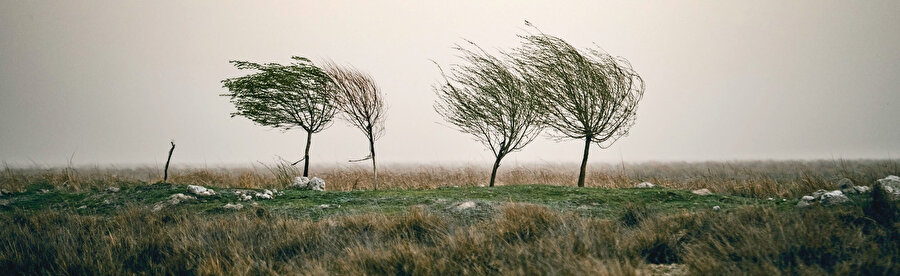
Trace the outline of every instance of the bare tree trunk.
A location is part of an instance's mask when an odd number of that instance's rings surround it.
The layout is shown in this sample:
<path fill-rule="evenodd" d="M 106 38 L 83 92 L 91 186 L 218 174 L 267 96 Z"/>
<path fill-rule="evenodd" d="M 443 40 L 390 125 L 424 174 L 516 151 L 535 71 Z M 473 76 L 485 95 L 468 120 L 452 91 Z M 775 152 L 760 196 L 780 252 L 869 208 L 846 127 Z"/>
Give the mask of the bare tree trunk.
<path fill-rule="evenodd" d="M 175 146 L 174 141 L 171 142 L 171 147 L 168 153 L 167 161 L 165 165 L 164 174 L 164 181 L 162 182 L 167 182 L 168 174 L 168 170 L 170 162 Z"/>
<path fill-rule="evenodd" d="M 372 162 L 373 168 L 373 185 L 375 190 L 377 190 L 378 186 L 377 181 L 377 173 L 376 162 L 374 144 L 374 139 L 370 134 L 369 140 L 370 150 L 370 154 Z"/>
<path fill-rule="evenodd" d="M 502 156 L 498 156 L 496 159 L 496 160 L 493 165 L 491 176 L 489 184 L 489 187 L 494 187 L 496 175 Z"/>
<path fill-rule="evenodd" d="M 586 169 L 586 163 L 587 163 L 590 146 L 591 141 L 591 137 L 589 136 L 585 138 L 585 144 L 582 163 L 581 164 L 580 172 L 577 185 L 579 187 L 584 187 L 585 183 Z"/>
<path fill-rule="evenodd" d="M 310 149 L 312 132 L 307 131 L 307 140 L 304 157 L 304 166 L 303 177 L 308 177 L 309 161 L 309 153 Z"/>

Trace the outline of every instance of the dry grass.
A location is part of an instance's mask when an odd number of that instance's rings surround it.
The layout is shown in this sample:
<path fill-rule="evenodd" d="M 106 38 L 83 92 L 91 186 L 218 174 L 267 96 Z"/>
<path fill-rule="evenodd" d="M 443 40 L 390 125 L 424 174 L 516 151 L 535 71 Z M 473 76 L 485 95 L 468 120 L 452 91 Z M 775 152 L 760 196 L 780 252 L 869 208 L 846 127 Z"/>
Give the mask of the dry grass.
<path fill-rule="evenodd" d="M 14 274 L 192 274 L 215 275 L 279 274 L 404 275 L 510 275 L 548 274 L 633 275 L 648 273 L 648 263 L 683 263 L 694 273 L 705 275 L 743 274 L 760 275 L 802 274 L 848 274 L 897 275 L 900 271 L 900 224 L 887 225 L 876 223 L 864 214 L 859 205 L 846 206 L 835 209 L 815 208 L 781 212 L 759 207 L 749 207 L 727 212 L 682 213 L 665 216 L 642 214 L 643 219 L 637 223 L 584 217 L 535 205 L 511 203 L 503 206 L 496 216 L 477 221 L 458 220 L 415 208 L 404 214 L 390 216 L 375 214 L 329 218 L 317 221 L 279 216 L 260 208 L 219 215 L 203 215 L 178 209 L 154 213 L 144 208 L 128 208 L 109 216 L 80 215 L 55 211 L 32 213 L 13 212 L 0 214 L 0 270 Z"/>
<path fill-rule="evenodd" d="M 595 164 L 589 167 L 586 183 L 587 187 L 630 187 L 639 182 L 646 181 L 672 188 L 683 189 L 707 188 L 717 193 L 756 197 L 796 197 L 820 189 L 834 188 L 834 183 L 843 178 L 848 178 L 861 185 L 871 185 L 875 180 L 891 174 L 900 175 L 900 165 L 894 160 L 835 160 L 831 161 L 775 161 L 638 163 L 613 165 Z M 161 181 L 161 170 L 152 167 L 132 168 L 33 168 L 17 169 L 6 167 L 0 177 L 0 187 L 14 191 L 22 190 L 27 184 L 44 183 L 57 187 L 76 190 L 106 187 L 123 183 L 150 183 Z M 282 163 L 239 168 L 177 168 L 171 173 L 170 182 L 219 187 L 250 188 L 282 188 L 295 176 L 301 175 L 299 168 Z M 422 166 L 386 165 L 379 171 L 380 187 L 387 189 L 429 188 L 453 186 L 476 186 L 488 183 L 489 168 L 474 166 Z M 498 178 L 499 185 L 540 184 L 574 186 L 578 173 L 577 165 L 543 164 L 501 167 Z M 312 167 L 312 175 L 325 179 L 330 190 L 348 190 L 371 189 L 370 174 L 366 166 Z"/>

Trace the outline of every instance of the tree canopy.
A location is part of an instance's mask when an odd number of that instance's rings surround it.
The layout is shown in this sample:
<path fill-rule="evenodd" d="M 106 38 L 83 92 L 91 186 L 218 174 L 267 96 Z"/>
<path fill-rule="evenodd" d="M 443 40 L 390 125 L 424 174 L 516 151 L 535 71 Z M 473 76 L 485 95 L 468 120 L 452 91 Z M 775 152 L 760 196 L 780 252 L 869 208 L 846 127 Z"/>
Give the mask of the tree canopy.
<path fill-rule="evenodd" d="M 633 70 L 631 65 L 626 59 L 613 56 L 599 49 L 591 49 L 579 50 L 560 38 L 542 33 L 521 36 L 523 41 L 521 47 L 515 50 L 516 61 L 534 83 L 542 99 L 538 102 L 545 115 L 543 124 L 551 130 L 551 135 L 558 139 L 585 139 L 585 146 L 578 186 L 584 186 L 585 170 L 590 144 L 594 143 L 603 148 L 607 148 L 620 138 L 627 135 L 635 120 L 637 106 L 643 95 L 644 85 L 642 78 Z"/>

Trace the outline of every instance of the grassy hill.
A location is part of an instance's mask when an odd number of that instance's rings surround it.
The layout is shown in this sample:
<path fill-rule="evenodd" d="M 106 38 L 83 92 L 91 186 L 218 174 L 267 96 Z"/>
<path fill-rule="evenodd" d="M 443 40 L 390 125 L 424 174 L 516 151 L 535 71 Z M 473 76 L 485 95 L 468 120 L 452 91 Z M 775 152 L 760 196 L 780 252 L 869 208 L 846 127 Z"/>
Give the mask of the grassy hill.
<path fill-rule="evenodd" d="M 263 189 L 213 188 L 217 194 L 170 202 L 173 194 L 191 195 L 184 184 L 119 183 L 117 192 L 100 186 L 81 189 L 71 189 L 38 181 L 0 199 L 0 270 L 15 274 L 380 274 L 401 275 L 489 274 L 601 274 L 621 275 L 644 274 L 897 274 L 900 262 L 900 223 L 873 219 L 868 195 L 854 195 L 852 204 L 796 208 L 797 199 L 764 198 L 717 194 L 702 196 L 683 190 L 663 188 L 580 188 L 540 185 L 513 185 L 494 187 L 455 187 L 353 191 L 279 190 L 273 199 L 241 201 L 235 191 L 253 194 Z M 240 210 L 223 208 L 227 204 L 242 204 Z"/>

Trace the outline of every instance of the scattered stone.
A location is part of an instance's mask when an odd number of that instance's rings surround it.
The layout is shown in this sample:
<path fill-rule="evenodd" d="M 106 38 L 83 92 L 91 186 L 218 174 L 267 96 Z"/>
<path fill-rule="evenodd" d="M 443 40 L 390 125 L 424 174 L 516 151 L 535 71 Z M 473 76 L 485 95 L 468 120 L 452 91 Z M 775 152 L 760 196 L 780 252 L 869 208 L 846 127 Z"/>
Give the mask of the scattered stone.
<path fill-rule="evenodd" d="M 633 187 L 638 188 L 654 188 L 655 186 L 655 185 L 649 182 L 644 182 L 637 184 Z"/>
<path fill-rule="evenodd" d="M 81 205 L 83 206 L 80 206 L 76 209 L 85 209 L 88 207 L 85 205 Z"/>
<path fill-rule="evenodd" d="M 867 186 L 855 186 L 851 180 L 847 178 L 842 178 L 838 183 L 839 189 L 842 193 L 847 194 L 858 194 L 870 192 L 870 188 Z"/>
<path fill-rule="evenodd" d="M 248 193 L 250 193 L 250 191 L 242 190 L 237 190 L 233 192 L 238 196 L 238 200 L 241 201 L 248 201 L 252 199 L 252 196 Z"/>
<path fill-rule="evenodd" d="M 49 193 L 49 190 L 47 189 L 40 189 L 39 192 L 42 193 Z"/>
<path fill-rule="evenodd" d="M 188 185 L 187 187 L 190 192 L 196 195 L 201 196 L 208 196 L 215 195 L 215 191 L 206 188 L 202 186 L 194 185 Z"/>
<path fill-rule="evenodd" d="M 229 203 L 225 205 L 224 204 L 223 208 L 228 209 L 239 210 L 243 208 L 243 205 L 238 203 L 239 204 L 235 204 Z"/>
<path fill-rule="evenodd" d="M 317 208 L 326 209 L 333 207 L 329 204 L 322 204 L 317 206 L 319 207 Z"/>
<path fill-rule="evenodd" d="M 155 212 L 160 210 L 166 207 L 167 206 L 173 206 L 185 201 L 192 200 L 196 199 L 196 198 L 192 196 L 188 196 L 181 193 L 177 193 L 170 196 L 168 200 L 162 202 L 156 203 L 152 209 Z"/>
<path fill-rule="evenodd" d="M 177 193 L 170 196 L 168 202 L 171 205 L 176 205 L 184 201 L 196 199 L 196 197 L 190 196 L 185 195 L 181 193 Z"/>
<path fill-rule="evenodd" d="M 712 209 L 716 211 L 718 211 L 722 208 L 721 207 L 717 205 L 718 206 L 713 206 L 713 207 Z"/>
<path fill-rule="evenodd" d="M 711 195 L 712 193 L 709 189 L 703 188 L 704 189 L 693 190 L 692 193 L 698 195 Z"/>
<path fill-rule="evenodd" d="M 270 190 L 266 189 L 263 193 L 255 193 L 255 197 L 258 199 L 273 199 L 274 197 L 274 193 Z"/>
<path fill-rule="evenodd" d="M 823 190 L 819 190 L 810 195 L 803 196 L 796 206 L 800 207 L 804 207 L 812 205 L 815 203 L 818 203 L 824 205 L 833 205 L 851 202 L 851 199 L 844 194 L 841 190 L 827 191 Z"/>
<path fill-rule="evenodd" d="M 771 197 L 767 198 L 768 201 L 774 201 L 775 199 Z"/>
<path fill-rule="evenodd" d="M 109 187 L 105 190 L 108 192 L 110 192 L 115 193 L 120 191 L 120 188 L 119 187 L 111 186 L 113 187 Z"/>
<path fill-rule="evenodd" d="M 467 202 L 460 203 L 460 204 L 456 206 L 456 210 L 463 210 L 475 207 L 478 205 L 473 201 L 465 201 Z"/>
<path fill-rule="evenodd" d="M 479 184 L 478 187 L 485 187 L 487 186 L 483 184 Z"/>
<path fill-rule="evenodd" d="M 310 190 L 321 191 L 325 191 L 325 188 L 326 184 L 324 180 L 317 177 L 313 177 L 309 182 L 308 186 Z"/>
<path fill-rule="evenodd" d="M 112 201 L 108 199 L 104 199 L 102 203 L 108 205 L 112 203 Z"/>

